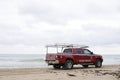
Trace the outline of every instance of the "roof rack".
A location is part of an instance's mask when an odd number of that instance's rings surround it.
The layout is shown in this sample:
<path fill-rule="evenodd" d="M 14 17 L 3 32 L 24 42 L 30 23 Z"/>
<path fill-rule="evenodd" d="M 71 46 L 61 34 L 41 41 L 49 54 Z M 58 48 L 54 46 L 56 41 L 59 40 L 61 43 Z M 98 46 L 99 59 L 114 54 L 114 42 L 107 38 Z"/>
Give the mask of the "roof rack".
<path fill-rule="evenodd" d="M 46 47 L 53 47 L 66 48 L 88 48 L 88 46 L 75 44 L 56 44 L 52 45 L 46 45 Z"/>

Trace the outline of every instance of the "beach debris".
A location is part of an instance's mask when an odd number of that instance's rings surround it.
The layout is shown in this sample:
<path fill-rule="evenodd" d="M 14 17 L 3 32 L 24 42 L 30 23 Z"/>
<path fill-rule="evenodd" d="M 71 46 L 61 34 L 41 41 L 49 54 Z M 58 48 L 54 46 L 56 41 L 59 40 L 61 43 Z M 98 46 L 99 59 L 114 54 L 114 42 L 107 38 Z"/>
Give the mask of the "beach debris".
<path fill-rule="evenodd" d="M 100 71 L 99 70 L 95 70 L 95 73 L 99 73 Z"/>
<path fill-rule="evenodd" d="M 120 78 L 120 72 L 118 75 L 118 78 Z"/>
<path fill-rule="evenodd" d="M 69 73 L 66 74 L 69 76 L 76 76 L 76 75 Z"/>
<path fill-rule="evenodd" d="M 120 71 L 116 71 L 114 72 L 106 72 L 102 74 L 105 75 L 110 75 L 117 76 L 117 78 L 120 78 Z"/>

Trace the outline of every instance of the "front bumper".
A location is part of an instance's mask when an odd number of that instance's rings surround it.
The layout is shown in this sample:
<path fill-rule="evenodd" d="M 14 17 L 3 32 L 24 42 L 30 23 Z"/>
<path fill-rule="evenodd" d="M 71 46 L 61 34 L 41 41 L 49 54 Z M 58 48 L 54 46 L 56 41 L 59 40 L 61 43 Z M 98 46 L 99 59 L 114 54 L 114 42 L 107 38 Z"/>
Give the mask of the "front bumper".
<path fill-rule="evenodd" d="M 48 65 L 50 65 L 59 64 L 59 60 L 48 60 L 50 61 L 46 61 Z"/>

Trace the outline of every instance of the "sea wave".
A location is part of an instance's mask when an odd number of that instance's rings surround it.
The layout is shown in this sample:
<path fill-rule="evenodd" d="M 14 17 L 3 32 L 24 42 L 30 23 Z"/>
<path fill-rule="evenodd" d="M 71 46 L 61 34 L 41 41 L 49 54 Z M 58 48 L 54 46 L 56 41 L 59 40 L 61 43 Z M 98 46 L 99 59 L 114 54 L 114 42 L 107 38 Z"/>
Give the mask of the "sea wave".
<path fill-rule="evenodd" d="M 18 61 L 20 60 L 14 59 L 0 59 L 0 61 Z"/>
<path fill-rule="evenodd" d="M 37 67 L 35 68 L 43 67 L 47 67 L 48 66 L 46 62 L 45 61 L 45 55 L 41 54 L 38 55 L 34 54 L 1 54 L 0 57 L 0 68 L 30 68 Z M 116 64 L 120 64 L 120 55 L 103 55 L 103 65 L 109 65 Z"/>
<path fill-rule="evenodd" d="M 27 59 L 23 60 L 20 60 L 20 62 L 40 62 L 45 60 L 43 59 Z"/>

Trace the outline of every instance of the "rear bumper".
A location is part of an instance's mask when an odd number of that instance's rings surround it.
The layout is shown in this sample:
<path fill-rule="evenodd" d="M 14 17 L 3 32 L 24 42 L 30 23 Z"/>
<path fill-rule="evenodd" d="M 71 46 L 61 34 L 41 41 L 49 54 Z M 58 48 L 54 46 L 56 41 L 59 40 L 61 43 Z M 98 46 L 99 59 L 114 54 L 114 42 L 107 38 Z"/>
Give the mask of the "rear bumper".
<path fill-rule="evenodd" d="M 59 64 L 59 60 L 46 60 L 46 63 L 49 65 Z"/>

